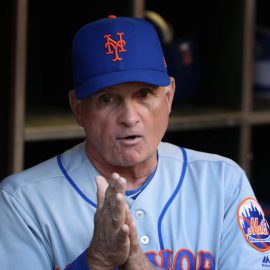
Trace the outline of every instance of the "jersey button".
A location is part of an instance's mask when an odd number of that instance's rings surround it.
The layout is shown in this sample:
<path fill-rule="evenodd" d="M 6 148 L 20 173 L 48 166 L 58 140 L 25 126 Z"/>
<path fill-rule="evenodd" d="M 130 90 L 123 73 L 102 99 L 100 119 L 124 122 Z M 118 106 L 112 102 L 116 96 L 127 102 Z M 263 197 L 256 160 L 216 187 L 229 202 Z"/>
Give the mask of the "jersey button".
<path fill-rule="evenodd" d="M 137 210 L 136 213 L 136 218 L 140 219 L 144 217 L 145 214 L 143 210 Z"/>
<path fill-rule="evenodd" d="M 149 243 L 149 237 L 145 235 L 141 237 L 141 243 L 145 245 Z"/>

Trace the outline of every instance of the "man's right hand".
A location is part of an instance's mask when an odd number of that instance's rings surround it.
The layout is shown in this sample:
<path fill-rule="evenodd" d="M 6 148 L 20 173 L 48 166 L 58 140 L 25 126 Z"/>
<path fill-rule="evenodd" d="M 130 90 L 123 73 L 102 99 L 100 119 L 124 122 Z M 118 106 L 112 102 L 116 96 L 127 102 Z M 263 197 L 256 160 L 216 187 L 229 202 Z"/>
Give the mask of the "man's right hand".
<path fill-rule="evenodd" d="M 129 223 L 131 218 L 128 206 L 125 200 L 125 193 L 127 185 L 126 180 L 118 175 L 117 173 L 113 173 L 108 183 L 105 178 L 101 176 L 96 176 L 97 190 L 97 210 L 95 214 L 94 225 L 94 230 L 93 237 L 87 252 L 87 259 L 90 266 L 91 270 L 105 270 L 114 269 L 115 266 L 119 266 L 125 263 L 129 255 L 130 249 L 130 241 L 129 237 L 130 229 Z"/>

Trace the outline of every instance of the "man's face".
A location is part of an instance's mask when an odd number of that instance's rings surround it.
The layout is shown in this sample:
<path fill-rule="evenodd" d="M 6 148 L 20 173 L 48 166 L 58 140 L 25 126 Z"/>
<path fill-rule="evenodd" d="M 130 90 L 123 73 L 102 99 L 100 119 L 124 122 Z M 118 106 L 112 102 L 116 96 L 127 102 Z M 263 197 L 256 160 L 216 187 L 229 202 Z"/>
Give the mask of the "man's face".
<path fill-rule="evenodd" d="M 174 86 L 163 87 L 159 87 L 148 84 L 136 82 L 132 82 L 110 87 L 98 92 L 92 96 L 79 102 L 77 111 L 79 112 L 76 117 L 79 124 L 84 128 L 86 135 L 86 141 L 88 156 L 96 161 L 113 166 L 128 167 L 137 165 L 156 158 L 156 149 L 164 134 L 167 128 L 169 115 L 173 98 Z"/>

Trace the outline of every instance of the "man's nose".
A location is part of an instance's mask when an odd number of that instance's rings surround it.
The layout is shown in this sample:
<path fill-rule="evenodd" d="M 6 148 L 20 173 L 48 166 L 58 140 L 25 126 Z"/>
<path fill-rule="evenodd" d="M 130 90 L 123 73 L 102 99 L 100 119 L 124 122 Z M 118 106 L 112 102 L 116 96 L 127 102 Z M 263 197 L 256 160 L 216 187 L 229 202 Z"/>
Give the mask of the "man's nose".
<path fill-rule="evenodd" d="M 140 120 L 138 109 L 138 104 L 135 104 L 137 103 L 130 101 L 132 102 L 123 102 L 121 105 L 119 117 L 119 123 L 128 126 L 133 126 L 137 124 Z"/>

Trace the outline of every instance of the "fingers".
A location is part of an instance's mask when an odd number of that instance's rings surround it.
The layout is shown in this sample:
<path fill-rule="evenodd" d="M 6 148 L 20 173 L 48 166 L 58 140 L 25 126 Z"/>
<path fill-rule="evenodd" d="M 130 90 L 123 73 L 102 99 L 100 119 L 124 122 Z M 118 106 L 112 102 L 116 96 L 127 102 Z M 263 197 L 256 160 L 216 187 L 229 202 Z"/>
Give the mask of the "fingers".
<path fill-rule="evenodd" d="M 116 229 L 122 226 L 125 222 L 126 218 L 126 214 L 128 210 L 128 207 L 124 197 L 123 194 L 119 193 L 117 193 L 114 200 L 113 200 L 111 208 L 112 224 L 112 226 Z"/>
<path fill-rule="evenodd" d="M 97 260 L 102 263 L 108 265 L 120 265 L 124 264 L 128 257 L 130 252 L 130 241 L 129 237 L 130 233 L 130 225 L 126 222 L 129 211 L 128 205 L 125 199 L 125 193 L 127 186 L 126 180 L 117 173 L 113 173 L 110 178 L 106 180 L 103 176 L 96 176 L 97 194 L 97 209 L 94 222 L 95 224 L 93 238 L 91 242 L 91 250 L 100 255 Z"/>
<path fill-rule="evenodd" d="M 127 184 L 125 179 L 118 174 L 117 173 L 113 173 L 110 179 L 109 185 L 108 189 L 106 193 L 106 199 L 108 198 L 107 202 L 108 201 L 111 212 L 112 218 L 112 225 L 116 228 L 117 228 L 124 224 L 126 216 L 126 211 L 128 207 L 126 202 L 125 199 L 125 193 Z"/>
<path fill-rule="evenodd" d="M 111 201 L 112 196 L 116 196 L 117 193 L 120 193 L 124 195 L 126 190 L 127 185 L 126 180 L 122 177 L 120 177 L 118 173 L 113 173 L 108 183 L 104 177 L 100 175 L 96 176 L 95 181 L 96 181 L 97 189 L 97 202 L 98 208 L 102 207 L 104 203 L 105 197 L 106 195 L 107 201 Z"/>
<path fill-rule="evenodd" d="M 125 193 L 127 184 L 125 179 L 124 178 L 119 176 L 119 174 L 115 173 L 113 173 L 108 181 L 108 187 L 105 194 L 105 198 L 104 203 L 107 205 L 104 205 L 108 208 L 114 207 L 119 199 L 120 197 L 117 200 L 117 195 L 118 193 L 123 195 L 124 197 Z"/>
<path fill-rule="evenodd" d="M 126 190 L 127 186 L 126 180 L 118 174 L 114 172 L 109 180 L 109 184 L 110 192 L 115 193 L 120 193 L 124 195 Z"/>
<path fill-rule="evenodd" d="M 125 214 L 123 209 L 125 208 L 125 203 L 124 196 L 120 193 L 118 193 L 114 196 L 116 197 L 111 201 L 111 209 L 112 221 L 114 222 L 118 222 L 121 217 L 121 215 L 124 216 Z"/>
<path fill-rule="evenodd" d="M 95 179 L 97 187 L 97 207 L 98 209 L 102 207 L 104 203 L 105 195 L 105 193 L 108 187 L 108 184 L 106 180 L 103 176 L 98 175 Z"/>
<path fill-rule="evenodd" d="M 108 210 L 102 213 L 108 212 L 106 220 L 113 225 L 115 229 L 119 228 L 125 221 L 126 210 L 128 207 L 124 197 L 127 185 L 126 180 L 117 173 L 113 173 L 108 181 L 101 175 L 96 176 L 97 192 L 97 210 L 103 208 Z"/>
<path fill-rule="evenodd" d="M 101 211 L 103 212 L 102 216 L 103 216 L 102 220 L 107 224 L 105 225 L 111 224 L 114 229 L 119 233 L 119 239 L 126 239 L 127 235 L 130 237 L 131 242 L 135 243 L 137 240 L 136 226 L 133 220 L 127 204 L 125 200 L 125 193 L 127 186 L 126 180 L 117 173 L 113 173 L 107 183 L 106 179 L 101 175 L 96 176 L 97 192 L 97 203 L 98 209 L 105 208 Z"/>
<path fill-rule="evenodd" d="M 127 224 L 123 224 L 121 228 L 118 233 L 117 238 L 117 239 L 119 243 L 123 243 L 127 241 L 129 234 L 129 226 Z"/>
<path fill-rule="evenodd" d="M 125 223 L 128 225 L 129 229 L 129 235 L 130 243 L 131 245 L 135 245 L 139 244 L 137 242 L 137 233 L 136 224 L 132 217 L 130 212 L 128 210 L 127 216 L 126 214 L 126 219 Z"/>

